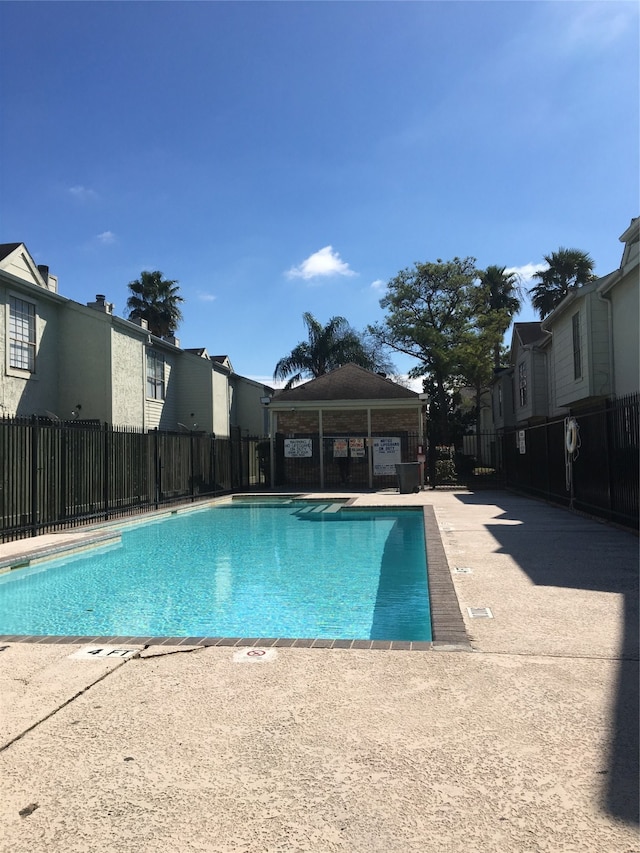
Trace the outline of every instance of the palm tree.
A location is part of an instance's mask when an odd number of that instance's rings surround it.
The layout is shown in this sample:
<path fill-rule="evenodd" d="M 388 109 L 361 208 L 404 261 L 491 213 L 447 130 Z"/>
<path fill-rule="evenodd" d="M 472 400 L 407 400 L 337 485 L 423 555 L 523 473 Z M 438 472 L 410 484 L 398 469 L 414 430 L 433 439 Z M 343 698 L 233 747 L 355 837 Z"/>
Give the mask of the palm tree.
<path fill-rule="evenodd" d="M 493 265 L 480 274 L 480 286 L 477 292 L 478 296 L 478 313 L 491 317 L 499 339 L 495 341 L 493 351 L 494 365 L 496 369 L 500 367 L 501 357 L 501 341 L 513 318 L 520 310 L 522 306 L 521 296 L 522 294 L 519 277 L 515 272 L 506 273 L 506 268 Z"/>
<path fill-rule="evenodd" d="M 128 320 L 145 319 L 148 323 L 149 332 L 159 337 L 167 337 L 173 335 L 182 319 L 182 314 L 179 306 L 184 300 L 179 294 L 179 289 L 175 280 L 164 279 L 160 271 L 143 271 L 139 279 L 129 283 L 128 287 L 132 295 L 128 298 L 126 306 L 129 310 Z"/>
<path fill-rule="evenodd" d="M 542 320 L 553 311 L 566 295 L 571 287 L 580 287 L 597 277 L 593 273 L 594 261 L 587 253 L 577 249 L 568 249 L 560 247 L 558 251 L 544 257 L 549 269 L 539 271 L 533 276 L 540 281 L 530 290 L 532 304 Z"/>
<path fill-rule="evenodd" d="M 322 325 L 311 313 L 305 312 L 302 317 L 308 331 L 308 340 L 298 343 L 289 354 L 278 361 L 273 374 L 274 380 L 288 379 L 285 388 L 290 388 L 307 376 L 316 378 L 348 363 L 353 363 L 370 370 L 389 367 L 388 362 L 377 353 L 374 346 L 369 344 L 350 326 L 343 316 L 333 316 L 326 325 Z"/>

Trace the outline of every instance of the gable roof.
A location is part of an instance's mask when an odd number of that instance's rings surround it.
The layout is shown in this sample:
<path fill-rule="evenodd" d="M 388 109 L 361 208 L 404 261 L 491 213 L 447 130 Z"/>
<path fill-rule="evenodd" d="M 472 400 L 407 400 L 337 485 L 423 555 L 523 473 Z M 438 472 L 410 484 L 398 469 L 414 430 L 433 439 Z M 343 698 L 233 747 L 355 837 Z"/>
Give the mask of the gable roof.
<path fill-rule="evenodd" d="M 514 323 L 514 332 L 518 337 L 520 344 L 523 346 L 534 344 L 542 339 L 547 337 L 548 333 L 542 327 L 542 321 L 535 321 L 533 322 L 520 322 Z"/>
<path fill-rule="evenodd" d="M 49 268 L 44 265 L 37 266 L 26 245 L 22 242 L 0 244 L 0 270 L 14 277 L 22 282 L 57 293 L 57 277 L 49 275 Z"/>
<path fill-rule="evenodd" d="M 275 404 L 282 402 L 299 402 L 349 400 L 412 400 L 419 403 L 419 394 L 377 374 L 351 363 L 350 363 L 294 388 L 277 392 L 271 401 Z"/>
<path fill-rule="evenodd" d="M 4 243 L 0 245 L 0 260 L 3 260 L 5 258 L 22 245 L 22 243 Z"/>

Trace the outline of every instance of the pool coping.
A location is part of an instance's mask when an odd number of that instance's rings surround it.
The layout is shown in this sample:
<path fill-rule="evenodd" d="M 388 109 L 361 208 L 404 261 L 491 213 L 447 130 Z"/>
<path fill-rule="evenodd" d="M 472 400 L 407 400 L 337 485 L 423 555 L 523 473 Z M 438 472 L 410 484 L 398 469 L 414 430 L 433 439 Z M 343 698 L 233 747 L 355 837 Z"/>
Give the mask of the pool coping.
<path fill-rule="evenodd" d="M 424 651 L 430 650 L 449 651 L 472 651 L 434 510 L 432 506 L 414 504 L 401 507 L 405 509 L 423 510 L 424 529 L 428 560 L 428 578 L 432 631 L 432 641 L 370 640 L 311 638 L 238 637 L 206 637 L 118 636 L 84 635 L 78 636 L 36 635 L 0 635 L 0 643 L 15 643 L 84 645 L 97 643 L 107 645 L 202 647 L 220 646 L 237 647 L 352 649 L 371 650 Z M 119 536 L 118 529 L 106 534 L 104 527 L 100 533 L 90 533 L 80 542 L 29 550 L 22 555 L 23 562 L 29 559 L 37 562 L 65 553 L 99 545 Z M 368 510 L 400 509 L 400 507 L 386 505 L 356 507 L 351 499 L 348 508 Z M 18 556 L 0 563 L 12 563 L 11 568 L 19 568 L 21 561 Z"/>

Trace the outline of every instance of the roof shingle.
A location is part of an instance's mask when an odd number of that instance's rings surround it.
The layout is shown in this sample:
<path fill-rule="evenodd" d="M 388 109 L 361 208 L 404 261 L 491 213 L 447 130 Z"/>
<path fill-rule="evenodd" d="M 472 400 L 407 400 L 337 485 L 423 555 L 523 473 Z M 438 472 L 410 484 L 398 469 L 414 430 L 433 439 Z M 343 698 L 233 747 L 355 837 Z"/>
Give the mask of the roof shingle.
<path fill-rule="evenodd" d="M 340 400 L 410 399 L 419 400 L 419 394 L 377 374 L 351 363 L 294 388 L 277 392 L 273 398 L 273 403 L 286 402 L 294 402 Z"/>

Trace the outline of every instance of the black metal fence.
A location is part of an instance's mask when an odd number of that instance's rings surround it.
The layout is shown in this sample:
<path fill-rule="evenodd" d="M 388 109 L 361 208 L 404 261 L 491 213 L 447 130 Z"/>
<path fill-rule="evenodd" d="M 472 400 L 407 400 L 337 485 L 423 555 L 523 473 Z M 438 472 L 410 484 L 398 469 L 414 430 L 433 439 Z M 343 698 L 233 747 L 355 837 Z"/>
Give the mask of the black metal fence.
<path fill-rule="evenodd" d="M 275 480 L 272 485 L 269 438 L 242 436 L 235 430 L 229 439 L 196 432 L 139 431 L 96 422 L 63 422 L 34 417 L 0 419 L 0 542 L 114 518 L 241 489 L 263 488 L 269 486 L 319 488 L 321 465 L 324 487 L 368 488 L 372 470 L 374 489 L 397 486 L 396 474 L 376 474 L 369 444 L 355 436 L 324 436 L 321 455 L 318 436 L 313 436 L 311 457 L 286 457 L 283 436 L 275 436 Z M 434 486 L 506 486 L 637 529 L 639 516 L 639 395 L 611 401 L 594 410 L 577 413 L 578 446 L 568 459 L 564 418 L 497 436 L 493 432 L 465 437 L 460 447 L 428 448 L 422 483 Z M 420 440 L 417 433 L 401 433 L 401 462 L 416 462 Z M 347 441 L 348 455 L 338 456 L 339 443 Z"/>
<path fill-rule="evenodd" d="M 574 413 L 578 429 L 577 447 L 573 453 L 566 452 L 566 428 L 564 418 L 504 434 L 503 449 L 506 485 L 541 498 L 635 529 L 639 527 L 639 394 L 610 400 L 598 408 Z"/>
<path fill-rule="evenodd" d="M 275 486 L 285 488 L 343 488 L 382 489 L 395 487 L 399 484 L 394 465 L 386 473 L 382 473 L 372 444 L 384 434 L 373 433 L 371 443 L 360 435 L 343 434 L 321 437 L 317 434 L 298 434 L 287 437 L 307 442 L 308 456 L 287 455 L 285 435 L 277 434 L 275 438 Z M 483 432 L 463 437 L 456 446 L 428 446 L 417 432 L 397 430 L 392 431 L 399 441 L 399 462 L 414 463 L 424 455 L 421 484 L 436 487 L 453 487 L 468 486 L 472 488 L 495 487 L 503 483 L 502 444 L 495 432 Z"/>
<path fill-rule="evenodd" d="M 278 433 L 275 437 L 275 486 L 281 488 L 331 489 L 343 487 L 369 489 L 382 489 L 398 485 L 393 464 L 386 473 L 376 454 L 372 455 L 372 448 L 366 438 L 359 434 L 342 433 L 338 435 L 298 434 L 288 436 Z M 400 462 L 416 462 L 419 438 L 417 433 L 397 430 L 392 433 L 399 439 Z M 291 453 L 288 438 L 303 443 L 301 452 Z M 374 434 L 372 440 L 385 437 L 381 434 Z"/>
<path fill-rule="evenodd" d="M 258 487 L 266 483 L 265 471 L 259 464 L 258 447 L 263 440 L 234 433 L 230 438 L 217 438 L 210 434 L 151 431 L 147 433 L 96 422 L 64 422 L 33 418 L 0 418 L 0 541 L 8 541 L 97 521 L 120 517 L 178 502 L 193 500 L 237 489 Z"/>

